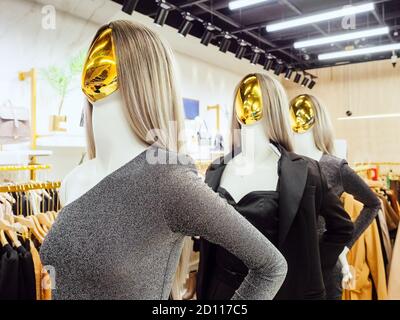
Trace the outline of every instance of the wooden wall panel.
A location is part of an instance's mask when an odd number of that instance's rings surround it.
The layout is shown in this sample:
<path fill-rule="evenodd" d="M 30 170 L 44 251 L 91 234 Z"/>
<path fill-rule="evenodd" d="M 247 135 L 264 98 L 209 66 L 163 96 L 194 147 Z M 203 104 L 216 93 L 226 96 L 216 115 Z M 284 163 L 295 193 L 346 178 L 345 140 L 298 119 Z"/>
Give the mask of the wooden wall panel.
<path fill-rule="evenodd" d="M 312 90 L 305 88 L 286 80 L 282 80 L 290 99 L 301 93 L 311 93 L 321 100 L 329 111 L 335 128 L 336 138 L 341 139 L 346 139 L 348 143 L 348 158 L 349 162 L 362 161 L 400 161 L 400 118 L 369 119 L 338 121 L 337 117 L 344 117 L 347 110 L 352 111 L 353 116 L 389 113 L 400 113 L 400 60 L 397 67 L 393 68 L 389 60 L 373 62 L 313 70 L 311 73 L 318 76 L 318 83 Z"/>

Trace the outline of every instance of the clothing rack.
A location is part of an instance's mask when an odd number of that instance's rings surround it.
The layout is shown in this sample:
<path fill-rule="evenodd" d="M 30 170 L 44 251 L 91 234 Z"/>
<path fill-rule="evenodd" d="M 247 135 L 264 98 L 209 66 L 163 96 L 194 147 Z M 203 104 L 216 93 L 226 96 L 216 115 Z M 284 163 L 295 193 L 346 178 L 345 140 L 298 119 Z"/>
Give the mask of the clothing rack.
<path fill-rule="evenodd" d="M 42 164 L 33 164 L 29 165 L 1 165 L 0 167 L 0 171 L 23 171 L 27 170 L 31 171 L 38 170 L 50 169 L 51 167 L 50 165 Z"/>
<path fill-rule="evenodd" d="M 61 186 L 61 182 L 57 181 L 55 182 L 36 182 L 17 184 L 13 184 L 0 186 L 0 192 L 17 192 L 34 190 L 43 189 L 57 189 Z"/>

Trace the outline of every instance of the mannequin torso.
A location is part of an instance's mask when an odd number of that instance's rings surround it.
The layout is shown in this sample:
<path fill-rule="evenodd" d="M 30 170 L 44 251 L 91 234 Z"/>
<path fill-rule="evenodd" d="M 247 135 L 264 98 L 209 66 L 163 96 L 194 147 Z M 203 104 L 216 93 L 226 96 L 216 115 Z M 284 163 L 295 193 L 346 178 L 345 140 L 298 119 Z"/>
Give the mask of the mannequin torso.
<path fill-rule="evenodd" d="M 279 176 L 278 175 L 278 163 L 280 156 L 279 152 L 269 141 L 266 136 L 264 122 L 261 121 L 252 125 L 242 125 L 241 134 L 241 138 L 242 152 L 239 154 L 228 163 L 221 178 L 220 186 L 229 192 L 235 201 L 238 202 L 247 194 L 253 191 L 276 191 Z"/>
<path fill-rule="evenodd" d="M 313 134 L 312 130 L 308 130 L 307 132 L 303 133 L 295 133 L 294 136 L 294 143 L 295 153 L 306 156 L 319 162 L 323 154 L 315 145 Z"/>
<path fill-rule="evenodd" d="M 316 147 L 312 130 L 309 130 L 304 133 L 299 134 L 297 133 L 294 134 L 294 142 L 295 152 L 301 155 L 303 155 L 313 159 L 317 161 L 320 161 L 324 153 Z M 343 251 L 339 257 L 339 261 L 341 266 L 342 280 L 345 283 L 349 282 L 353 277 L 350 270 L 350 267 L 347 260 L 347 254 L 349 250 L 346 246 Z"/>
<path fill-rule="evenodd" d="M 60 190 L 60 199 L 63 206 L 67 205 L 77 199 L 93 187 L 108 175 L 116 170 L 137 156 L 149 146 L 138 139 L 132 130 L 125 114 L 122 97 L 118 90 L 109 96 L 93 104 L 92 120 L 94 139 L 96 147 L 96 157 L 82 164 L 69 173 L 63 181 Z"/>

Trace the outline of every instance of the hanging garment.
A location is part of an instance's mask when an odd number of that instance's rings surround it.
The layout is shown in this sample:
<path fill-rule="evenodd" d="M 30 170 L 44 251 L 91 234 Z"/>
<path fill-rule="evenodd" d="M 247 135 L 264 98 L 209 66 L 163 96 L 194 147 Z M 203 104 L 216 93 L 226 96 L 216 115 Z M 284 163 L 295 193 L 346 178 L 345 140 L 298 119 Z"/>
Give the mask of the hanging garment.
<path fill-rule="evenodd" d="M 381 195 L 378 195 L 383 204 L 384 211 L 385 215 L 385 217 L 389 232 L 396 230 L 399 224 L 399 219 L 400 219 L 396 212 L 385 197 Z"/>
<path fill-rule="evenodd" d="M 359 216 L 354 222 L 354 230 L 352 239 L 346 245 L 349 249 L 374 220 L 381 206 L 379 200 L 376 195 L 356 172 L 350 168 L 346 160 L 338 158 L 332 155 L 324 154 L 319 161 L 323 173 L 326 177 L 330 188 L 339 198 L 345 192 L 354 196 L 355 199 L 361 202 L 364 206 Z M 341 300 L 342 294 L 342 279 L 341 264 L 339 260 L 331 274 L 324 274 L 324 281 L 327 292 L 327 299 L 334 300 Z M 318 225 L 319 233 L 322 234 L 325 229 L 325 223 L 324 219 L 321 215 L 318 220 Z"/>
<path fill-rule="evenodd" d="M 379 211 L 378 216 L 378 228 L 380 237 L 382 241 L 381 240 L 382 247 L 384 251 L 384 256 L 386 256 L 385 266 L 390 265 L 390 263 L 392 256 L 392 246 L 390 238 L 389 230 L 387 224 L 384 212 L 386 210 L 382 202 L 382 210 Z"/>
<path fill-rule="evenodd" d="M 63 208 L 42 245 L 40 252 L 43 264 L 53 266 L 56 275 L 53 299 L 108 299 L 168 299 L 183 244 L 184 236 L 199 235 L 230 250 L 246 263 L 251 270 L 235 295 L 235 299 L 271 299 L 276 293 L 281 285 L 286 274 L 286 264 L 281 254 L 263 235 L 209 188 L 197 175 L 196 171 L 189 158 L 155 147 L 151 147 L 123 166 L 110 174 L 79 198 Z"/>
<path fill-rule="evenodd" d="M 19 265 L 18 253 L 9 245 L 6 245 L 1 248 L 0 253 L 1 254 L 0 261 L 0 300 L 17 300 L 19 296 L 18 295 Z"/>
<path fill-rule="evenodd" d="M 400 228 L 398 228 L 395 243 L 394 245 L 392 258 L 390 266 L 388 285 L 388 299 L 393 300 L 400 300 Z"/>
<path fill-rule="evenodd" d="M 33 261 L 31 253 L 24 247 L 25 243 L 24 245 L 17 248 L 19 264 L 19 271 L 18 292 L 19 290 L 18 297 L 19 300 L 36 300 L 36 290 L 35 275 Z M 29 247 L 29 241 L 28 244 Z"/>
<path fill-rule="evenodd" d="M 353 246 L 347 256 L 349 265 L 353 267 L 355 271 L 355 287 L 351 289 L 343 289 L 343 300 L 372 300 L 373 296 L 373 287 L 376 291 L 377 300 L 385 300 L 387 297 L 387 290 L 385 270 L 377 225 L 375 220 L 359 238 Z M 354 220 L 356 220 L 364 205 L 354 199 L 354 197 L 348 194 L 343 194 L 345 209 Z"/>
<path fill-rule="evenodd" d="M 289 152 L 278 146 L 281 155 L 278 168 L 279 181 L 278 192 L 279 196 L 278 221 L 277 231 L 270 234 L 272 241 L 277 241 L 277 246 L 287 260 L 288 266 L 288 273 L 284 283 L 274 299 L 325 299 L 325 291 L 322 275 L 323 270 L 331 270 L 335 264 L 346 243 L 351 239 L 353 228 L 350 218 L 343 209 L 338 197 L 328 190 L 326 180 L 320 173 L 318 162 L 306 159 L 298 155 Z M 237 261 L 229 255 L 220 256 L 219 247 L 205 239 L 200 240 L 200 259 L 197 286 L 197 297 L 200 301 L 212 298 L 213 290 L 219 294 L 232 293 L 232 286 L 236 287 L 243 274 L 235 274 Z M 275 207 L 273 201 L 274 195 L 266 196 L 261 193 L 261 197 L 257 196 L 257 191 L 248 195 L 244 202 L 249 201 L 248 208 L 253 207 L 258 218 L 265 213 L 272 220 L 268 222 L 267 233 L 273 232 Z M 207 170 L 206 183 L 217 193 L 223 172 L 232 155 L 215 161 Z M 317 234 L 316 219 L 319 214 L 325 215 L 327 223 L 327 230 L 320 241 Z M 252 201 L 262 204 L 267 198 L 269 205 L 265 207 L 272 212 L 265 212 L 252 205 Z M 242 214 L 248 215 L 246 206 L 243 202 L 243 207 L 236 208 Z M 261 222 L 253 221 L 258 229 L 265 230 Z M 220 196 L 227 197 L 229 196 L 220 191 Z M 225 279 L 231 279 L 231 284 Z M 219 267 L 224 266 L 225 271 Z"/>

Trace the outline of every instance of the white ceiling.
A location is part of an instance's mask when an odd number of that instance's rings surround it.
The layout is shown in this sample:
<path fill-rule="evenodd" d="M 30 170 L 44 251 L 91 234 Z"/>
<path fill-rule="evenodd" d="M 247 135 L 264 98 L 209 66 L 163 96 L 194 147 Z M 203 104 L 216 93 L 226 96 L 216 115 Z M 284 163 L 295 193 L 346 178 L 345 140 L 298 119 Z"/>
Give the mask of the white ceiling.
<path fill-rule="evenodd" d="M 168 41 L 172 48 L 176 51 L 183 54 L 188 55 L 239 74 L 262 71 L 262 67 L 250 65 L 248 60 L 237 60 L 232 53 L 220 53 L 217 47 L 211 45 L 207 47 L 201 44 L 198 39 L 189 35 L 185 39 L 178 35 L 177 30 L 168 26 L 160 27 L 154 24 L 152 19 L 135 11 L 131 16 L 121 11 L 121 6 L 116 3 L 108 0 L 30 0 L 43 5 L 53 5 L 56 9 L 80 18 L 87 21 L 101 25 L 110 21 L 120 19 L 130 20 L 142 23 L 154 30 L 161 36 Z"/>

